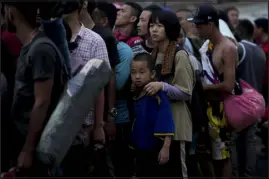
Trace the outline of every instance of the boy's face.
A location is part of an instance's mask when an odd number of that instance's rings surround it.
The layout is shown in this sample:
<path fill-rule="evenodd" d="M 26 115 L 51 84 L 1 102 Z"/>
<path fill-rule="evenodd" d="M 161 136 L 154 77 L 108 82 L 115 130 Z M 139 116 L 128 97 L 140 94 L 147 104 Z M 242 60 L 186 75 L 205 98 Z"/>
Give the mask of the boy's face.
<path fill-rule="evenodd" d="M 131 66 L 131 78 L 133 83 L 136 87 L 140 87 L 145 85 L 151 81 L 155 76 L 155 74 L 149 70 L 148 65 L 146 61 L 132 61 Z"/>

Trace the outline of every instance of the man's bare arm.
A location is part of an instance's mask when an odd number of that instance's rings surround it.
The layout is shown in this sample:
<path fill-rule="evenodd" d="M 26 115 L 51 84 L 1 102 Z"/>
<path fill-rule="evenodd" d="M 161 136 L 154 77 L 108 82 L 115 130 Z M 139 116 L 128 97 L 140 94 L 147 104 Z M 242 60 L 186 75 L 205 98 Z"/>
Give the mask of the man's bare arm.
<path fill-rule="evenodd" d="M 224 78 L 223 82 L 217 84 L 211 85 L 204 85 L 204 89 L 207 90 L 217 90 L 227 92 L 229 93 L 233 91 L 235 83 L 236 67 L 236 65 L 238 61 L 238 55 L 236 47 L 233 45 L 228 45 L 223 51 L 223 57 L 222 55 L 224 66 Z"/>
<path fill-rule="evenodd" d="M 35 150 L 38 141 L 41 134 L 41 131 L 43 127 L 44 122 L 47 116 L 48 108 L 49 108 L 52 90 L 53 84 L 53 79 L 49 79 L 45 81 L 36 81 L 34 85 L 34 89 L 35 101 L 34 106 L 33 106 L 30 118 L 28 134 L 26 140 L 23 150 L 29 152 L 31 152 Z"/>

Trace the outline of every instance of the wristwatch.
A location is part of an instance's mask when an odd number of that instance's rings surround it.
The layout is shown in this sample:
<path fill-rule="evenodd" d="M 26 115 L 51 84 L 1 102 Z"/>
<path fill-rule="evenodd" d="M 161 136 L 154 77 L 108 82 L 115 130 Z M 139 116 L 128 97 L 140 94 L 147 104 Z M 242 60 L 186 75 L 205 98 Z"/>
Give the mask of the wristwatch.
<path fill-rule="evenodd" d="M 108 114 L 113 117 L 116 117 L 117 115 L 117 109 L 116 108 L 112 108 L 109 112 Z"/>

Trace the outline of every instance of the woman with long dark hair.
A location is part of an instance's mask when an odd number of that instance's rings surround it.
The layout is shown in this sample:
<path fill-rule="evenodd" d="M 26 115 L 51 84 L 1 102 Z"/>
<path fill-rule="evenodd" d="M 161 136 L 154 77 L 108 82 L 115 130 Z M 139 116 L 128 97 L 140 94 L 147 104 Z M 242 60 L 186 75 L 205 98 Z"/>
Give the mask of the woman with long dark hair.
<path fill-rule="evenodd" d="M 187 52 L 182 48 L 177 45 L 177 41 L 181 28 L 175 13 L 168 11 L 162 11 L 153 15 L 152 16 L 149 25 L 149 30 L 152 40 L 158 44 L 153 50 L 152 55 L 153 56 L 156 73 L 156 82 L 152 82 L 145 86 L 145 90 L 149 95 L 153 95 L 162 90 L 167 94 L 170 99 L 174 122 L 175 122 L 175 135 L 170 148 L 170 158 L 167 167 L 168 171 L 166 176 L 173 177 L 187 177 L 186 156 L 186 147 L 187 143 L 192 141 L 192 126 L 191 115 L 186 102 L 191 98 L 192 92 L 194 85 L 194 79 L 195 75 Z"/>

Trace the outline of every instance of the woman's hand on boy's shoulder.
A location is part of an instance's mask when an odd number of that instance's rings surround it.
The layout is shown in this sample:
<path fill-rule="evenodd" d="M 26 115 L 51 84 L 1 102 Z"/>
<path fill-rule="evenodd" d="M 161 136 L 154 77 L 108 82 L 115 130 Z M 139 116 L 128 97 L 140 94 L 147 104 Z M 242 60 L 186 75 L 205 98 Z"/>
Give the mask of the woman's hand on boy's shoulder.
<path fill-rule="evenodd" d="M 163 87 L 163 83 L 161 82 L 152 82 L 148 83 L 144 88 L 144 91 L 149 95 L 154 95 L 160 91 L 160 89 L 161 91 Z"/>

